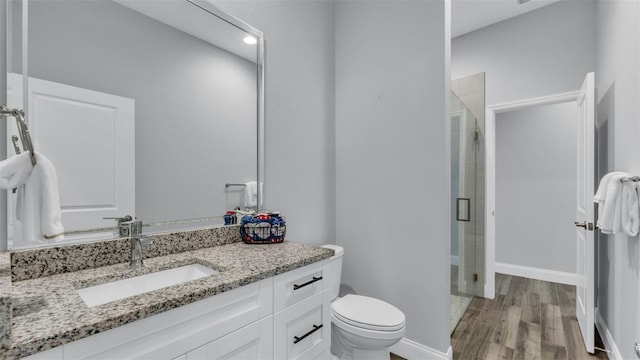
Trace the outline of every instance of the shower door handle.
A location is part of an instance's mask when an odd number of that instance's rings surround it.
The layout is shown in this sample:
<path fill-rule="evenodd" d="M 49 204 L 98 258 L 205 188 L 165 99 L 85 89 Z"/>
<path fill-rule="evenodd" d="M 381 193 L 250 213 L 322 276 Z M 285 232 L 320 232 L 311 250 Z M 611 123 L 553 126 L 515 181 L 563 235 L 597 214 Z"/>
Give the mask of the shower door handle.
<path fill-rule="evenodd" d="M 456 220 L 458 221 L 462 221 L 469 222 L 470 220 L 470 198 L 457 198 L 456 201 Z"/>

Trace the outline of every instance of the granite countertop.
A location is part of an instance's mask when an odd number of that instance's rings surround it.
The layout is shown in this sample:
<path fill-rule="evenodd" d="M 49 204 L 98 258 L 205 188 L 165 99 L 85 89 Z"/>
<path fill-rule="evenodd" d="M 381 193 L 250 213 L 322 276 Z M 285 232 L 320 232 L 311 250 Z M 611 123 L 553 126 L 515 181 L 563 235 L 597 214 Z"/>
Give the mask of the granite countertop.
<path fill-rule="evenodd" d="M 239 242 L 229 244 L 145 259 L 145 266 L 140 269 L 130 269 L 128 264 L 119 264 L 14 282 L 11 287 L 11 299 L 13 307 L 13 321 L 10 341 L 4 354 L 0 354 L 0 358 L 19 358 L 58 346 L 190 303 L 266 278 L 326 259 L 333 255 L 333 250 L 303 244 L 288 242 L 266 245 L 249 245 Z M 195 263 L 219 270 L 219 274 L 97 306 L 88 308 L 75 289 Z"/>
<path fill-rule="evenodd" d="M 11 317 L 11 303 L 10 299 L 11 291 L 11 274 L 10 257 L 7 252 L 0 252 L 0 352 L 1 352 L 3 346 L 7 345 L 10 341 Z M 0 353 L 0 358 L 2 357 Z"/>

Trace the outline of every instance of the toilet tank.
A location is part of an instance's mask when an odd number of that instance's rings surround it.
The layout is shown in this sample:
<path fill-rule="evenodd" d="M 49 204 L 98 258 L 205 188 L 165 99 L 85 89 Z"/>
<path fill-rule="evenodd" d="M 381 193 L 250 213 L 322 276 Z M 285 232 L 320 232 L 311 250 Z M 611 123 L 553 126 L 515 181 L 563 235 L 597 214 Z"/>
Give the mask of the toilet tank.
<path fill-rule="evenodd" d="M 330 244 L 322 246 L 323 248 L 332 249 L 334 250 L 335 254 L 329 259 L 329 263 L 326 268 L 325 275 L 328 281 L 329 296 L 332 300 L 338 297 L 340 287 L 341 277 L 342 264 L 344 249 L 340 246 Z"/>

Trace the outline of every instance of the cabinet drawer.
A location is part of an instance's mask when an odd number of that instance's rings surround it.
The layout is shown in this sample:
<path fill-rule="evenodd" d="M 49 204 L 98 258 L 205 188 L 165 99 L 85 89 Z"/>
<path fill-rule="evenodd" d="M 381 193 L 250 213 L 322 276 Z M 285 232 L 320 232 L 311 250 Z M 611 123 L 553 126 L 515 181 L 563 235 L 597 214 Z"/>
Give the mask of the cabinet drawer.
<path fill-rule="evenodd" d="M 273 351 L 273 317 L 270 316 L 257 322 L 247 326 L 223 337 L 207 345 L 207 359 L 227 359 L 231 360 L 236 359 L 240 360 L 253 359 L 257 360 L 264 359 L 266 360 L 274 358 Z M 187 356 L 187 360 L 191 360 L 196 358 Z"/>
<path fill-rule="evenodd" d="M 303 267 L 277 276 L 274 280 L 274 312 L 280 311 L 303 300 L 320 293 L 326 289 L 328 281 L 325 277 L 323 266 L 325 262 L 321 262 L 315 264 Z"/>
<path fill-rule="evenodd" d="M 329 300 L 325 299 L 328 291 L 323 291 L 292 306 L 274 315 L 274 341 L 275 347 L 274 351 L 276 359 L 316 359 L 330 347 L 330 333 L 331 325 Z"/>

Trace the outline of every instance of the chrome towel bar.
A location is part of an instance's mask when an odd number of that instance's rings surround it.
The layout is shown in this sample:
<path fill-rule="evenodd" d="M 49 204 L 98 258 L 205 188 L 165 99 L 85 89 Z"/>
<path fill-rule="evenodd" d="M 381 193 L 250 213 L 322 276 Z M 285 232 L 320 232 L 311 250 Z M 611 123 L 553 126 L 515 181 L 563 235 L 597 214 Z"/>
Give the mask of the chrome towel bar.
<path fill-rule="evenodd" d="M 624 178 L 619 181 L 623 182 L 640 182 L 640 176 L 634 176 L 632 177 Z"/>

